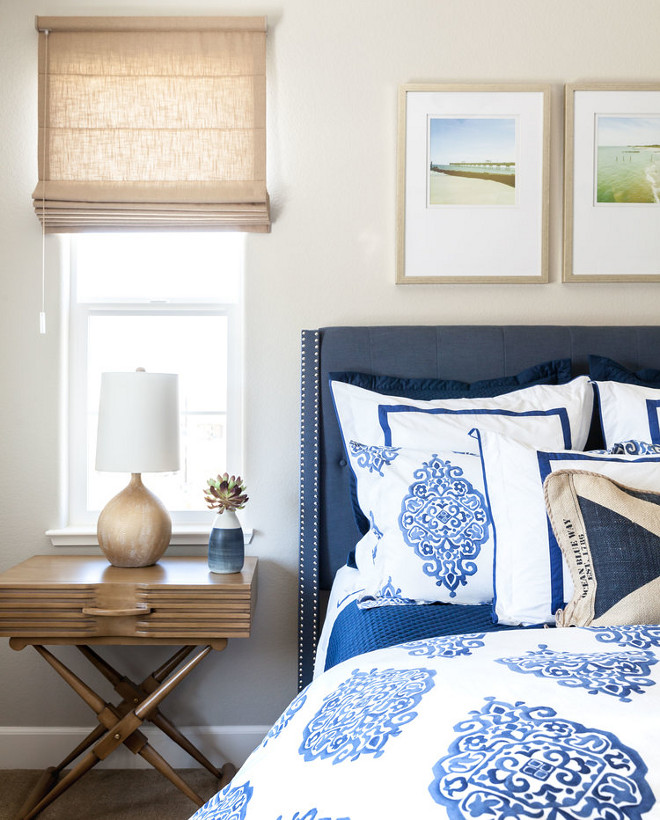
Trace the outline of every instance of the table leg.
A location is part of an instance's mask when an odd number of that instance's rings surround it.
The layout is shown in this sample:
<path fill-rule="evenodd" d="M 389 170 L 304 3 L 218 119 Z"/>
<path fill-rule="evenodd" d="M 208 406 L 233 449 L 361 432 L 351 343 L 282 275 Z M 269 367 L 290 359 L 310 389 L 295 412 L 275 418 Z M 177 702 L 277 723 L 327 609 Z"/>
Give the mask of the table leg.
<path fill-rule="evenodd" d="M 100 724 L 92 730 L 89 735 L 56 766 L 47 768 L 42 774 L 29 795 L 19 813 L 19 817 L 22 817 L 29 809 L 37 804 L 47 793 L 51 791 L 59 779 L 61 772 L 85 751 L 90 746 L 103 736 L 106 730 L 104 726 Z"/>
<path fill-rule="evenodd" d="M 158 669 L 138 684 L 117 672 L 109 663 L 88 646 L 77 646 L 80 651 L 109 681 L 124 700 L 119 707 L 120 711 L 125 704 L 130 704 L 130 708 L 134 708 L 159 687 L 164 679 L 175 670 L 195 647 L 189 646 L 181 648 Z M 155 725 L 212 774 L 219 779 L 223 779 L 224 769 L 213 765 L 206 756 L 157 708 L 147 719 Z"/>
<path fill-rule="evenodd" d="M 56 784 L 60 773 L 56 767 L 48 767 L 42 774 L 16 815 L 18 820 L 25 817 L 29 811 L 41 801 L 43 797 L 51 791 Z"/>
<path fill-rule="evenodd" d="M 181 791 L 200 807 L 206 801 L 193 791 L 188 785 L 167 762 L 154 748 L 147 744 L 140 753 L 141 756 L 163 775 Z"/>
<path fill-rule="evenodd" d="M 61 794 L 65 791 L 101 760 L 90 751 L 86 756 L 45 794 L 42 799 L 30 808 L 24 813 L 19 814 L 18 820 L 30 820 L 35 817 Z"/>
<path fill-rule="evenodd" d="M 124 743 L 134 754 L 139 754 L 200 807 L 205 801 L 192 790 L 159 753 L 149 745 L 145 736 L 139 729 L 144 720 L 152 720 L 158 713 L 158 705 L 212 650 L 212 646 L 206 646 L 176 672 L 171 672 L 192 649 L 187 647 L 179 651 L 147 680 L 156 681 L 156 688 L 148 693 L 137 687 L 131 704 L 125 696 L 119 707 L 114 707 L 106 702 L 43 646 L 35 645 L 35 649 L 94 711 L 100 724 L 65 759 L 61 764 L 46 771 L 19 813 L 19 820 L 29 820 L 34 817 L 98 763 Z M 85 655 L 110 679 L 117 678 L 117 688 L 131 682 L 123 678 L 90 649 Z M 93 744 L 93 749 L 58 782 L 57 778 L 62 769 Z M 224 781 L 234 767 L 226 767 L 229 771 L 219 770 Z M 160 683 L 155 676 L 163 673 L 164 680 Z"/>

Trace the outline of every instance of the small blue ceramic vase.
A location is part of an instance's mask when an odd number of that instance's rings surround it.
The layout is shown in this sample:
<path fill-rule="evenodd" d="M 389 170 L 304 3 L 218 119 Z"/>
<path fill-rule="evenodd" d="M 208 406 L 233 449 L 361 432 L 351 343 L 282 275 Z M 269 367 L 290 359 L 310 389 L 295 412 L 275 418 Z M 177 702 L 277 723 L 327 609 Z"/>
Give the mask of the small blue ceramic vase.
<path fill-rule="evenodd" d="M 232 511 L 226 511 L 215 516 L 209 538 L 208 555 L 208 565 L 211 572 L 221 574 L 226 574 L 240 572 L 244 563 L 244 538 L 242 529 L 236 513 Z"/>

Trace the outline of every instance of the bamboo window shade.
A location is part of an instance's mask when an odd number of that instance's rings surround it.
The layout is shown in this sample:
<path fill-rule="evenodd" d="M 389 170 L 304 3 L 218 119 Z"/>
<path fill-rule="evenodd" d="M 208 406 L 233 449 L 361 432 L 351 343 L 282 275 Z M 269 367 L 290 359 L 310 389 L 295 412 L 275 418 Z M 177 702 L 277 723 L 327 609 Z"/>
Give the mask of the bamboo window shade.
<path fill-rule="evenodd" d="M 266 187 L 266 19 L 259 17 L 36 17 L 39 40 L 39 182 L 33 194 L 34 208 L 47 233 L 122 229 L 198 229 L 266 232 L 270 230 L 269 202 Z"/>

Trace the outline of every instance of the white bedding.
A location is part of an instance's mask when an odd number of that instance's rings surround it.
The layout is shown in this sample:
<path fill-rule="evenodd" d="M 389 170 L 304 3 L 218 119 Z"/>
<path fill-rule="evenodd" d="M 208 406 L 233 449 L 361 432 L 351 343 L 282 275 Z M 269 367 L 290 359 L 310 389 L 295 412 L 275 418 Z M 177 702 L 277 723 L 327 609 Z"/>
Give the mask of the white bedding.
<path fill-rule="evenodd" d="M 291 704 L 233 780 L 193 816 L 197 820 L 415 820 L 419 818 L 543 818 L 549 820 L 614 820 L 660 816 L 655 797 L 660 793 L 660 745 L 658 741 L 660 626 L 607 628 L 538 629 L 434 638 L 371 652 L 343 662 L 318 677 Z"/>
<path fill-rule="evenodd" d="M 335 576 L 328 601 L 327 610 L 317 648 L 314 669 L 314 678 L 322 673 L 325 667 L 328 645 L 333 626 L 340 612 L 350 603 L 360 597 L 364 590 L 364 583 L 359 571 L 355 568 L 346 565 L 339 568 Z"/>

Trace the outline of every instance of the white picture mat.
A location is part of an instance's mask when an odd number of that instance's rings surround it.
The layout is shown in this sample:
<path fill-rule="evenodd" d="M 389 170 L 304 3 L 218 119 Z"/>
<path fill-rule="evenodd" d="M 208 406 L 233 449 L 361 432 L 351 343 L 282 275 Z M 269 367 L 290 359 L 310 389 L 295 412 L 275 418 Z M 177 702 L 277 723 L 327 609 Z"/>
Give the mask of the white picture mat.
<path fill-rule="evenodd" d="M 660 276 L 660 204 L 605 203 L 595 204 L 595 183 L 597 148 L 596 115 L 631 115 L 660 114 L 660 91 L 576 90 L 574 92 L 573 183 L 572 188 L 573 210 L 572 275 L 592 277 Z"/>
<path fill-rule="evenodd" d="M 404 255 L 405 277 L 539 277 L 543 276 L 544 91 L 409 91 L 406 96 L 405 199 Z M 467 117 L 471 116 L 515 118 L 517 122 L 516 205 L 495 206 L 463 205 L 428 208 L 426 188 L 428 177 L 427 152 L 428 117 Z"/>

